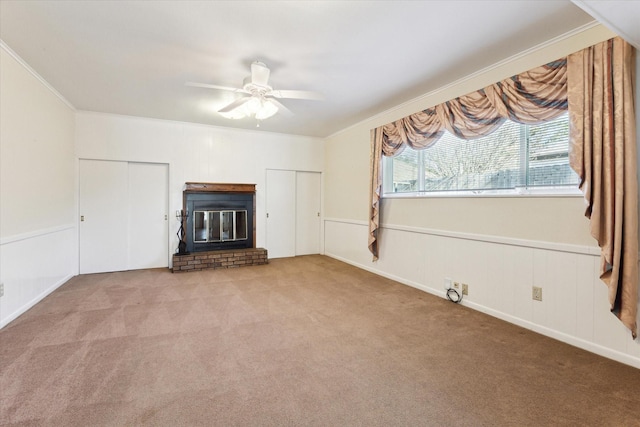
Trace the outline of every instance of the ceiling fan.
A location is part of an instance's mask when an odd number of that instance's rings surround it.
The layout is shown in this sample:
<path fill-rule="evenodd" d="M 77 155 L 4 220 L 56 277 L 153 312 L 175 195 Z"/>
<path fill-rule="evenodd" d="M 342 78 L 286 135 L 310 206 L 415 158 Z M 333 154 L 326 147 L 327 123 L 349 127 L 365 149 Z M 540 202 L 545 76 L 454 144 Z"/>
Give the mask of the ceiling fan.
<path fill-rule="evenodd" d="M 251 64 L 251 75 L 244 79 L 242 88 L 237 88 L 201 83 L 187 82 L 186 86 L 198 87 L 230 91 L 243 96 L 217 111 L 225 117 L 235 119 L 253 116 L 258 120 L 262 120 L 272 116 L 280 110 L 292 114 L 290 110 L 281 103 L 278 99 L 324 100 L 323 96 L 317 92 L 298 90 L 275 90 L 268 83 L 270 72 L 269 68 L 262 62 L 256 61 Z"/>

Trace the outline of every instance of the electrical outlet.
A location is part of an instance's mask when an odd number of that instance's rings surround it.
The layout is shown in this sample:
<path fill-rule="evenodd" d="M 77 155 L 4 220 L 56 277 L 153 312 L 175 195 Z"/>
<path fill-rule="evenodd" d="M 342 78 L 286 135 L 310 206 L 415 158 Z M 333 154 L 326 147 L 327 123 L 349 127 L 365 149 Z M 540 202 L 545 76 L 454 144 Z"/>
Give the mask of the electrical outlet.
<path fill-rule="evenodd" d="M 463 283 L 462 286 L 462 295 L 468 295 L 468 290 L 469 292 L 468 285 L 468 284 Z"/>
<path fill-rule="evenodd" d="M 453 282 L 453 289 L 454 289 L 460 293 L 461 293 L 461 284 L 458 282 Z"/>
<path fill-rule="evenodd" d="M 4 283 L 0 283 L 0 297 L 4 296 Z"/>
<path fill-rule="evenodd" d="M 533 286 L 532 291 L 532 299 L 538 301 L 542 301 L 542 288 L 540 287 Z"/>

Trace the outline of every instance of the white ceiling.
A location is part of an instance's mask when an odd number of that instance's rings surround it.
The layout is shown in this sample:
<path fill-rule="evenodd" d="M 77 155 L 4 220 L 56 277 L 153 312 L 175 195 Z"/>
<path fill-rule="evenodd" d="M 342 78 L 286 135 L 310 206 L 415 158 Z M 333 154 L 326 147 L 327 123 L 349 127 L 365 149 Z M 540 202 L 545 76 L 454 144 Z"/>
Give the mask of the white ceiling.
<path fill-rule="evenodd" d="M 0 38 L 77 109 L 251 129 L 256 127 L 255 119 L 229 120 L 214 112 L 234 99 L 233 93 L 184 86 L 187 81 L 240 87 L 252 61 L 264 61 L 271 69 L 271 85 L 276 89 L 314 90 L 323 93 L 326 101 L 283 100 L 294 116 L 277 115 L 261 123 L 259 130 L 324 137 L 360 121 L 593 21 L 592 17 L 569 0 L 541 1 L 176 1 L 47 1 L 0 0 Z"/>

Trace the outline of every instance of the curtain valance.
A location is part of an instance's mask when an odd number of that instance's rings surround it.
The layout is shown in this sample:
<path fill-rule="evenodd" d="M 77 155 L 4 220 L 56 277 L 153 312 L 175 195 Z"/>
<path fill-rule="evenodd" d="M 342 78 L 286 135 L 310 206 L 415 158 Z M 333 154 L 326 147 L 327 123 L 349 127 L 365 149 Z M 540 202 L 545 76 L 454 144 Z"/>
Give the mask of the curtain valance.
<path fill-rule="evenodd" d="M 434 144 L 447 131 L 460 138 L 471 139 L 482 137 L 494 131 L 507 119 L 524 124 L 535 124 L 555 118 L 568 110 L 571 125 L 570 142 L 570 166 L 578 173 L 587 204 L 586 216 L 590 218 L 591 233 L 602 250 L 601 279 L 609 286 L 609 297 L 612 310 L 631 331 L 635 339 L 638 298 L 638 235 L 637 177 L 634 96 L 633 86 L 635 77 L 634 48 L 618 37 L 558 60 L 506 79 L 464 96 L 443 103 L 372 130 L 371 135 L 371 167 L 369 247 L 375 261 L 378 257 L 378 237 L 380 202 L 382 188 L 381 165 L 382 156 L 396 156 L 407 146 L 417 149 L 424 149 Z"/>
<path fill-rule="evenodd" d="M 507 119 L 524 124 L 535 124 L 555 118 L 567 110 L 566 57 L 488 86 L 480 90 L 435 106 L 393 122 L 382 127 L 382 153 L 387 156 L 399 154 L 406 145 L 416 149 L 428 148 L 441 137 L 445 130 L 462 139 L 473 139 L 482 137 L 494 131 Z"/>

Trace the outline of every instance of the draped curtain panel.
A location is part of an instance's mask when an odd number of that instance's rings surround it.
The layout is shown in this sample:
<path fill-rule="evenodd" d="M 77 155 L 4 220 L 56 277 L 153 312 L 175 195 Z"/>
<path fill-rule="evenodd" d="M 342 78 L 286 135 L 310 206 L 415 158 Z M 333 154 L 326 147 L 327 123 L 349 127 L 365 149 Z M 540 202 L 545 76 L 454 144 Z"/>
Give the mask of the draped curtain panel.
<path fill-rule="evenodd" d="M 638 300 L 638 222 L 636 137 L 634 103 L 635 64 L 633 47 L 618 37 L 583 50 L 569 56 L 504 80 L 472 93 L 438 105 L 377 128 L 371 132 L 371 191 L 369 245 L 374 261 L 378 259 L 378 235 L 382 186 L 381 167 L 382 156 L 396 156 L 407 146 L 417 149 L 424 149 L 437 142 L 445 130 L 461 138 L 472 139 L 489 134 L 507 119 L 526 124 L 535 124 L 555 118 L 568 109 L 571 124 L 570 165 L 579 174 L 587 205 L 586 216 L 590 218 L 591 233 L 601 249 L 601 278 L 607 285 L 612 310 L 631 331 L 634 339 L 638 333 L 636 323 Z"/>
<path fill-rule="evenodd" d="M 370 178 L 371 176 L 369 216 L 370 214 L 368 246 L 370 251 L 373 255 L 373 261 L 378 260 L 378 244 L 379 212 L 380 198 L 382 187 L 381 165 L 382 153 L 382 130 L 379 128 L 371 130 Z"/>
<path fill-rule="evenodd" d="M 636 136 L 634 102 L 635 60 L 633 47 L 620 38 L 615 38 L 568 56 L 568 95 L 570 122 L 570 164 L 579 176 L 587 207 L 585 214 L 590 220 L 590 231 L 601 249 L 600 279 L 608 286 L 608 293 L 612 311 L 632 333 L 633 337 L 637 337 L 638 277 L 638 221 Z"/>

